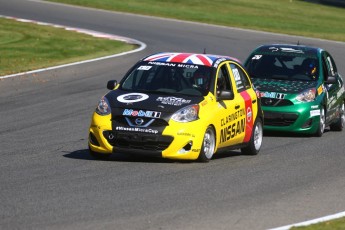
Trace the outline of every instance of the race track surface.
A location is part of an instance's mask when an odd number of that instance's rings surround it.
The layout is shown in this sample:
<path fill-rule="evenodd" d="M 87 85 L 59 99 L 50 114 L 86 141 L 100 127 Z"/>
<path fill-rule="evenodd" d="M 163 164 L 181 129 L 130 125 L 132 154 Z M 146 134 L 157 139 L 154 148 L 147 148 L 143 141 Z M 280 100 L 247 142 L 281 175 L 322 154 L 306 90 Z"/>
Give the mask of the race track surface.
<path fill-rule="evenodd" d="M 154 52 L 165 51 L 207 52 L 233 56 L 243 60 L 253 48 L 263 43 L 299 43 L 323 47 L 333 54 L 340 72 L 345 76 L 345 44 L 341 43 L 191 23 L 52 4 L 36 1 L 14 0 L 0 0 L 0 14 L 94 30 L 137 39 L 147 44 L 147 48 L 140 52 L 116 58 L 18 77 L 0 80 L 0 229 L 267 229 L 316 218 L 345 210 L 345 140 L 345 132 L 326 132 L 322 138 L 291 135 L 276 135 L 265 134 L 263 147 L 258 156 L 243 156 L 236 151 L 220 155 L 207 164 L 191 162 L 179 162 L 143 157 L 114 156 L 108 161 L 98 161 L 89 156 L 87 148 L 88 128 L 92 113 L 99 98 L 106 93 L 106 82 L 111 79 L 120 79 L 131 65 L 140 58 Z"/>

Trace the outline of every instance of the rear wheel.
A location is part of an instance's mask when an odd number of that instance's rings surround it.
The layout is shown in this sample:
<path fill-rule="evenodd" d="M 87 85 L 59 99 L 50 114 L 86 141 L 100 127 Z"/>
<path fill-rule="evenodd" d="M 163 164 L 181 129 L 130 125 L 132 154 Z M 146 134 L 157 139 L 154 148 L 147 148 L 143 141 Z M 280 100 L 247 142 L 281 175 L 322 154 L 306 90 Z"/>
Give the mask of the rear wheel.
<path fill-rule="evenodd" d="M 334 131 L 342 131 L 344 127 L 345 123 L 345 112 L 344 114 L 345 107 L 345 103 L 344 101 L 340 107 L 339 116 L 339 117 L 336 122 L 331 124 L 330 127 L 331 130 Z"/>
<path fill-rule="evenodd" d="M 200 153 L 198 159 L 199 161 L 204 162 L 208 162 L 212 157 L 214 153 L 215 147 L 215 132 L 212 126 L 209 126 L 206 130 L 203 140 L 203 142 Z"/>
<path fill-rule="evenodd" d="M 321 137 L 323 135 L 325 128 L 325 111 L 323 107 L 320 109 L 319 124 L 318 128 L 315 134 L 317 137 Z"/>
<path fill-rule="evenodd" d="M 112 154 L 104 154 L 92 151 L 89 145 L 89 152 L 92 157 L 96 159 L 103 160 L 107 160 L 110 156 Z"/>
<path fill-rule="evenodd" d="M 255 123 L 251 138 L 249 143 L 248 146 L 245 147 L 241 149 L 242 154 L 249 155 L 257 155 L 261 149 L 263 137 L 263 125 L 261 120 L 259 119 L 257 119 L 257 120 Z"/>

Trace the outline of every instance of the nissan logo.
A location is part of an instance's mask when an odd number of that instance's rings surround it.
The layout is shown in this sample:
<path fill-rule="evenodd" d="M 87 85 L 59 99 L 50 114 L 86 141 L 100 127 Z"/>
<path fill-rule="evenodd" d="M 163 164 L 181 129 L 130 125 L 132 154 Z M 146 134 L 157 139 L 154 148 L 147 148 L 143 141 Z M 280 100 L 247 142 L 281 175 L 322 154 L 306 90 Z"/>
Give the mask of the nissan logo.
<path fill-rule="evenodd" d="M 136 120 L 135 118 L 135 124 L 139 126 L 143 124 L 144 122 L 145 121 L 141 118 L 137 118 Z"/>
<path fill-rule="evenodd" d="M 271 105 L 273 102 L 273 100 L 271 99 L 266 99 L 265 102 L 266 105 Z"/>

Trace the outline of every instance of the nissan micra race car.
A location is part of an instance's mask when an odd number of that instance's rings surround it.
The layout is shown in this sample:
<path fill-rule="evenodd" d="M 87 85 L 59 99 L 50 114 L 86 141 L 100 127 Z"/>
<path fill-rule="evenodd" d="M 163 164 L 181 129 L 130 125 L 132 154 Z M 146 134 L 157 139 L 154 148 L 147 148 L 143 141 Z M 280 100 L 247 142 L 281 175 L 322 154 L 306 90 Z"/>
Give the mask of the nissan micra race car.
<path fill-rule="evenodd" d="M 118 84 L 116 80 L 108 81 L 107 88 L 112 90 L 101 98 L 92 117 L 89 133 L 89 149 L 92 156 L 99 157 L 104 157 L 116 152 L 123 153 L 146 154 L 173 159 L 209 161 L 218 150 L 241 149 L 243 154 L 255 155 L 260 151 L 263 137 L 263 118 L 259 100 L 246 71 L 236 59 L 222 56 L 203 54 L 177 53 L 158 53 L 144 58 L 134 65 Z"/>
<path fill-rule="evenodd" d="M 330 126 L 330 130 L 339 131 L 343 129 L 345 122 L 344 108 L 345 96 L 343 80 L 337 69 L 336 65 L 331 55 L 326 51 L 320 48 L 297 45 L 270 44 L 261 46 L 255 49 L 245 62 L 245 65 L 256 88 L 260 93 L 265 123 L 264 129 L 274 131 L 282 131 L 303 133 L 320 136 L 324 133 L 325 127 Z"/>

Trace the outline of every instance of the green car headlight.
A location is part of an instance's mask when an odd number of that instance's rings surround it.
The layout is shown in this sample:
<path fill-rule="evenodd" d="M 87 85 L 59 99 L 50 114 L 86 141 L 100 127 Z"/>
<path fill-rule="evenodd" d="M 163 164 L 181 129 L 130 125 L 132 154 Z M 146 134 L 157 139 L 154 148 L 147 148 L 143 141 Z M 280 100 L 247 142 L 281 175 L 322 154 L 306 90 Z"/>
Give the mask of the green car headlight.
<path fill-rule="evenodd" d="M 188 122 L 193 121 L 198 119 L 199 105 L 194 104 L 194 105 L 187 106 L 179 110 L 172 115 L 171 119 L 178 122 Z"/>
<path fill-rule="evenodd" d="M 311 102 L 315 100 L 316 96 L 316 89 L 314 88 L 310 88 L 312 89 L 308 89 L 299 94 L 296 98 L 296 100 L 300 101 L 301 102 Z"/>

